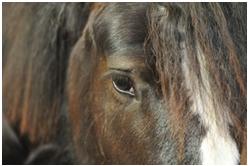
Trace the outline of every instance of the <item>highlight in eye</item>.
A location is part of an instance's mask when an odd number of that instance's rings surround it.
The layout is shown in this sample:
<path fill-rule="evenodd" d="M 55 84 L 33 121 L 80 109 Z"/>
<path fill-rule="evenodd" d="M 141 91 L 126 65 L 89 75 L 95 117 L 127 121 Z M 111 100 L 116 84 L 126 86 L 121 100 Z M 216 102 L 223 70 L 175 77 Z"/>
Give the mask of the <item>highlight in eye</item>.
<path fill-rule="evenodd" d="M 114 87 L 116 91 L 120 93 L 129 95 L 133 97 L 134 95 L 135 97 L 134 91 L 135 93 L 133 82 L 128 76 L 117 74 L 119 75 L 113 75 L 112 78 L 112 82 Z"/>

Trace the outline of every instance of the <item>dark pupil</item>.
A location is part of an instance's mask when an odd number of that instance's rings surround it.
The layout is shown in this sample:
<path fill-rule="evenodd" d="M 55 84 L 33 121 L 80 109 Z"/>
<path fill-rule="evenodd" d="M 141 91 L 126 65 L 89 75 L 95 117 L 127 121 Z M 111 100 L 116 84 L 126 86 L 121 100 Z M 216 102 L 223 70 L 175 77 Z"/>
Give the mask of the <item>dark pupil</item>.
<path fill-rule="evenodd" d="M 118 88 L 124 91 L 129 91 L 132 87 L 131 81 L 128 79 L 130 78 L 124 77 L 123 78 L 119 78 L 114 80 L 115 83 Z"/>

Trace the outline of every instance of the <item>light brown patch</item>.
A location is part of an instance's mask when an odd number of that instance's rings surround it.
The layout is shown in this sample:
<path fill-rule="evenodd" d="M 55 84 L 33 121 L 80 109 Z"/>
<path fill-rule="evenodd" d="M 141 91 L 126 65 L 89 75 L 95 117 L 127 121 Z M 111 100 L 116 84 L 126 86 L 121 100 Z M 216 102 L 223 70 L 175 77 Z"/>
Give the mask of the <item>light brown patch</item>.
<path fill-rule="evenodd" d="M 90 8 L 91 13 L 92 12 L 98 10 L 102 10 L 105 6 L 106 8 L 106 3 L 102 3 L 96 2 L 97 3 L 93 3 Z"/>
<path fill-rule="evenodd" d="M 242 145 L 241 144 L 242 148 L 240 158 L 240 164 L 242 165 L 246 165 L 247 163 L 247 133 L 245 130 L 243 137 L 243 141 L 244 141 Z"/>

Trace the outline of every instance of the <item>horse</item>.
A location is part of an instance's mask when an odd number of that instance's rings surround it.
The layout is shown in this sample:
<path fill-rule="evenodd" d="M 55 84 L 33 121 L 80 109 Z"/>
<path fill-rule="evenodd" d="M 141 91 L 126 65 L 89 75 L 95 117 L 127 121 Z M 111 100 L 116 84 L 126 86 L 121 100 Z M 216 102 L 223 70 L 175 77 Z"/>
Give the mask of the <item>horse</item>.
<path fill-rule="evenodd" d="M 34 164 L 168 164 L 246 164 L 246 116 L 246 77 L 247 70 L 246 55 L 246 17 L 247 3 L 116 3 L 3 3 L 3 163 Z"/>

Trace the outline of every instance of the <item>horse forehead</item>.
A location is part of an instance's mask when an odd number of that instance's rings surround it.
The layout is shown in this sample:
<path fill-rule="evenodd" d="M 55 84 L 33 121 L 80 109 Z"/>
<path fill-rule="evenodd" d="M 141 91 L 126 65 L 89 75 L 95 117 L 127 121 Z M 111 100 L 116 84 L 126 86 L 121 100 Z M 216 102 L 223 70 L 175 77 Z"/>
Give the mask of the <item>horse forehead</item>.
<path fill-rule="evenodd" d="M 122 55 L 120 56 L 110 56 L 107 58 L 108 62 L 108 67 L 119 68 L 125 68 L 129 69 L 136 68 L 144 68 L 145 66 L 145 57 L 143 56 L 138 56 L 126 55 Z"/>

